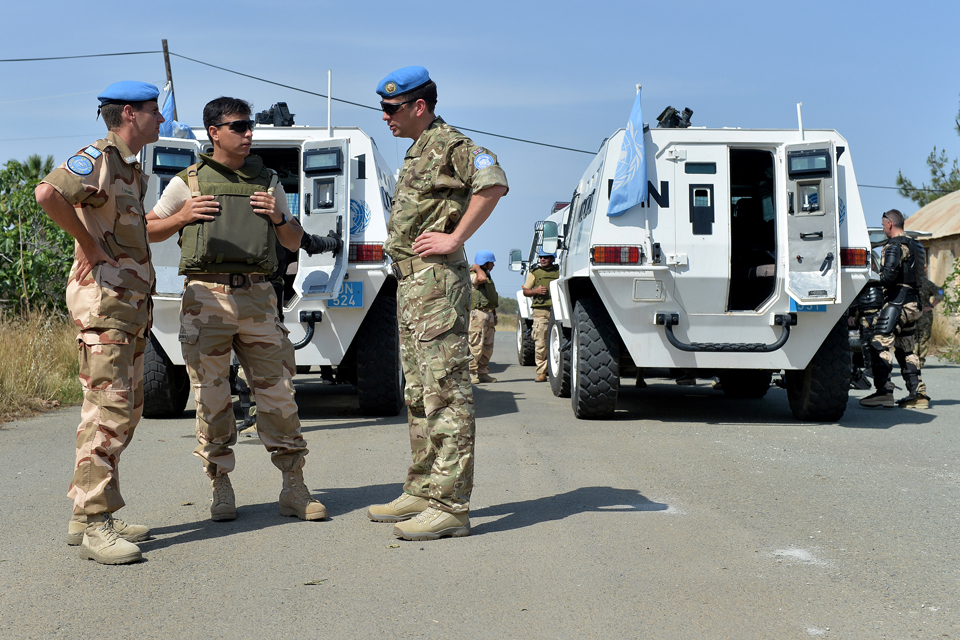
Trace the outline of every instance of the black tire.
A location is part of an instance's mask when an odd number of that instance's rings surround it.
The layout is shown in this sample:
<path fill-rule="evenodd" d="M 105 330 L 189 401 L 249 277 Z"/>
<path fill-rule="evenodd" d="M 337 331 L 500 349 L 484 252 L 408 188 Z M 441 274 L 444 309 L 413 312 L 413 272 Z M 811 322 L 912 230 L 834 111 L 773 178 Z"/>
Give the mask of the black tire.
<path fill-rule="evenodd" d="M 552 309 L 551 311 L 548 328 L 547 344 L 548 370 L 548 376 L 553 394 L 557 397 L 566 398 L 570 397 L 571 391 L 571 356 L 570 331 L 556 321 Z"/>
<path fill-rule="evenodd" d="M 397 302 L 394 292 L 382 293 L 377 297 L 363 321 L 354 339 L 356 346 L 356 378 L 360 413 L 366 416 L 397 416 L 404 405 L 404 379 L 401 366 L 397 317 Z"/>
<path fill-rule="evenodd" d="M 613 322 L 598 299 L 586 298 L 576 302 L 573 317 L 573 332 L 571 350 L 571 399 L 574 415 L 579 419 L 599 419 L 611 417 L 615 411 L 619 385 L 619 337 Z"/>
<path fill-rule="evenodd" d="M 174 365 L 152 334 L 147 341 L 144 354 L 144 388 L 143 417 L 148 418 L 176 418 L 183 414 L 191 387 L 185 365 Z"/>
<path fill-rule="evenodd" d="M 521 366 L 531 366 L 535 364 L 535 343 L 532 336 L 532 323 L 518 315 L 517 320 L 516 343 L 518 361 Z"/>
<path fill-rule="evenodd" d="M 851 378 L 851 356 L 847 330 L 847 319 L 844 315 L 830 332 L 804 371 L 785 371 L 785 383 L 791 410 L 796 419 L 803 421 L 836 422 L 843 416 L 847 405 Z"/>
<path fill-rule="evenodd" d="M 725 396 L 740 399 L 758 399 L 764 397 L 770 387 L 772 376 L 772 371 L 756 370 L 729 370 L 716 373 Z"/>

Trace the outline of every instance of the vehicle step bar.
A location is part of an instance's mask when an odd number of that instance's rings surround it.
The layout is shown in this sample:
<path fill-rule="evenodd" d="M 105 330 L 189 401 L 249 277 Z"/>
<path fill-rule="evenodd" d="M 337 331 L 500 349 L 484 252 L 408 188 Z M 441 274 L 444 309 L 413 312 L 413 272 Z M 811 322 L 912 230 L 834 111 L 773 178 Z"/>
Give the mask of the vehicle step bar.
<path fill-rule="evenodd" d="M 793 313 L 775 315 L 774 324 L 782 327 L 781 335 L 776 341 L 770 344 L 760 343 L 701 343 L 697 342 L 685 343 L 679 340 L 673 332 L 673 326 L 679 325 L 679 313 L 674 312 L 656 313 L 655 320 L 656 325 L 664 326 L 667 339 L 678 350 L 689 352 L 771 352 L 782 348 L 786 343 L 790 334 L 790 327 L 797 325 L 797 315 Z"/>

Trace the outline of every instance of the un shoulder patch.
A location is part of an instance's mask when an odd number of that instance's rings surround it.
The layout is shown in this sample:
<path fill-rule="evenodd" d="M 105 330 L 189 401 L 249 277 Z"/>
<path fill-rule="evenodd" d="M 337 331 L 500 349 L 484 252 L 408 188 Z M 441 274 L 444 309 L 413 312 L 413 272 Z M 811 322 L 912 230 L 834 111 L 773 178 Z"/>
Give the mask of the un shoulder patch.
<path fill-rule="evenodd" d="M 480 155 L 476 156 L 474 163 L 477 170 L 482 169 L 494 165 L 493 157 L 485 153 Z"/>
<path fill-rule="evenodd" d="M 75 155 L 66 162 L 67 169 L 76 175 L 81 176 L 85 176 L 91 174 L 93 170 L 93 164 L 91 160 L 85 156 L 81 155 Z"/>

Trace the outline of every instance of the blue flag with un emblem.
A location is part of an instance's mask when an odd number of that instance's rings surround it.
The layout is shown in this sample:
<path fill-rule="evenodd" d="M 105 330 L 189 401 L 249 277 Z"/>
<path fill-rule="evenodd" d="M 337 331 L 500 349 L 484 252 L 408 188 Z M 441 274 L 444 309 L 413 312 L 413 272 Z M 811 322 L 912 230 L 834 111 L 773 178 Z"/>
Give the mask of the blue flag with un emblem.
<path fill-rule="evenodd" d="M 641 95 L 639 87 L 625 132 L 610 197 L 607 215 L 611 217 L 621 216 L 628 209 L 648 199 L 648 187 L 641 103 Z"/>
<path fill-rule="evenodd" d="M 195 139 L 195 136 L 187 125 L 174 120 L 175 105 L 175 101 L 171 83 L 167 82 L 164 88 L 159 95 L 158 100 L 165 122 L 160 125 L 160 136 L 167 137 L 174 137 L 188 139 Z"/>

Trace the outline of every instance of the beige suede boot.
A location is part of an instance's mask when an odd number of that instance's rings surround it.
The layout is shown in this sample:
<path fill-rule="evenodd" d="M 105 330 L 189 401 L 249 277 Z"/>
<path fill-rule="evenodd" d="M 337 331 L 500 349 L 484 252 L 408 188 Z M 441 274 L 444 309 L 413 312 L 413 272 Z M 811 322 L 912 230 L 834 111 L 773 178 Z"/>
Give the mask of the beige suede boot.
<path fill-rule="evenodd" d="M 283 487 L 279 497 L 280 515 L 285 516 L 295 516 L 302 520 L 323 520 L 327 514 L 324 505 L 312 497 L 303 480 L 302 468 L 291 472 L 282 472 L 283 478 Z"/>
<path fill-rule="evenodd" d="M 114 517 L 113 522 L 114 529 L 121 537 L 129 542 L 139 542 L 150 538 L 150 530 L 146 526 L 127 523 L 118 518 Z M 87 524 L 87 516 L 80 514 L 74 514 L 68 524 L 68 533 L 66 537 L 66 541 L 69 546 L 77 546 L 82 543 L 83 537 Z"/>
<path fill-rule="evenodd" d="M 211 519 L 214 521 L 231 521 L 236 519 L 236 515 L 235 494 L 230 480 L 228 474 L 221 474 L 213 477 L 211 481 L 213 492 L 212 502 L 210 507 Z"/>
<path fill-rule="evenodd" d="M 79 551 L 80 558 L 91 559 L 99 563 L 112 565 L 136 562 L 143 558 L 139 548 L 134 544 L 123 539 L 114 528 L 114 521 L 110 513 L 106 513 L 93 516 L 88 516 L 86 528 Z"/>

